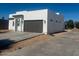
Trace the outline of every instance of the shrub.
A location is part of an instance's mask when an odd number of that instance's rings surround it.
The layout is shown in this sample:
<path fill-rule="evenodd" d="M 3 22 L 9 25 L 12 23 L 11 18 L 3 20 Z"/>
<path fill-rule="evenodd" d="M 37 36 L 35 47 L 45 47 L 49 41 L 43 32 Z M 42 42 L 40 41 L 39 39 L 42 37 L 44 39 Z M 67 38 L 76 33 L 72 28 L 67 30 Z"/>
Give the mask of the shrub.
<path fill-rule="evenodd" d="M 78 30 L 79 28 L 79 22 L 75 22 L 75 26 Z"/>
<path fill-rule="evenodd" d="M 73 29 L 74 28 L 74 24 L 73 20 L 69 20 L 65 22 L 65 28 L 68 29 Z"/>

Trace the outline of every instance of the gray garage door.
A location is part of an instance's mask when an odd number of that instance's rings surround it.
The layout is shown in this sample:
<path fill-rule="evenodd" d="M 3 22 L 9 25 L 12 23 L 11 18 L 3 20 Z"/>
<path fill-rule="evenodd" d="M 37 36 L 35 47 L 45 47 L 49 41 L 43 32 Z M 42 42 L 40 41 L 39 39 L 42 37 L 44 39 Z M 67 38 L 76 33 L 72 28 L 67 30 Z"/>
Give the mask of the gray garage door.
<path fill-rule="evenodd" d="M 27 32 L 35 32 L 42 33 L 43 29 L 43 21 L 41 20 L 25 20 L 24 23 L 24 31 Z"/>

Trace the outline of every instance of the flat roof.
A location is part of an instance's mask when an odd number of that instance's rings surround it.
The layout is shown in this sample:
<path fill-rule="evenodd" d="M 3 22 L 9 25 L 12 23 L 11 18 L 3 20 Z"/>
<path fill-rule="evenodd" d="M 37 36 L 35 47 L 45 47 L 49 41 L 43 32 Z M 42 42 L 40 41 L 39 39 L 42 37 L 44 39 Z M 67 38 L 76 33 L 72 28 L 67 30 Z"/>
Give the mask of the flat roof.
<path fill-rule="evenodd" d="M 15 14 L 17 15 L 13 15 L 13 17 L 24 16 L 20 14 L 19 15 Z"/>
<path fill-rule="evenodd" d="M 7 18 L 10 20 L 14 20 L 14 18 Z"/>

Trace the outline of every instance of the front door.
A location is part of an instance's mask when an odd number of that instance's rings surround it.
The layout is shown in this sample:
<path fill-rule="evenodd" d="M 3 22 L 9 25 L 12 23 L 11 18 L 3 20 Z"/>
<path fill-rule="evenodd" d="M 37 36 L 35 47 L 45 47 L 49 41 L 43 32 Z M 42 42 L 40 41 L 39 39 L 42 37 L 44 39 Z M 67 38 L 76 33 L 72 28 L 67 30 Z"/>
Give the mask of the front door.
<path fill-rule="evenodd" d="M 15 31 L 22 31 L 22 20 L 23 22 L 22 18 L 16 18 L 15 21 Z"/>

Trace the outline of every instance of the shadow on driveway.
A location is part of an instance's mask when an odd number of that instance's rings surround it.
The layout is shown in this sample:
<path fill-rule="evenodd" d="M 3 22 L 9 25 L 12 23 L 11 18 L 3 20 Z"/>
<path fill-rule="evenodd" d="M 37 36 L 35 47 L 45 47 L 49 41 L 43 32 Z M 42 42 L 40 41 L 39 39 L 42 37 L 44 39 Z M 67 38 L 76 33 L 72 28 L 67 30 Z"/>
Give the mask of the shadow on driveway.
<path fill-rule="evenodd" d="M 57 34 L 66 32 L 68 31 L 59 31 L 61 32 L 56 32 L 48 34 L 51 36 L 56 36 L 53 34 Z"/>
<path fill-rule="evenodd" d="M 4 50 L 10 48 L 10 45 L 14 43 L 15 42 L 9 39 L 1 39 L 0 42 L 0 50 Z"/>

